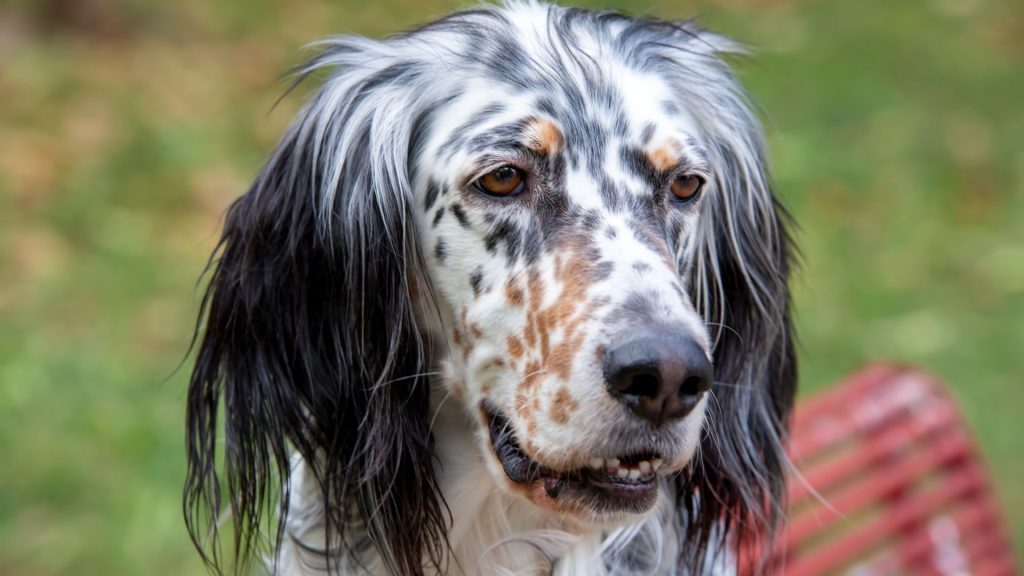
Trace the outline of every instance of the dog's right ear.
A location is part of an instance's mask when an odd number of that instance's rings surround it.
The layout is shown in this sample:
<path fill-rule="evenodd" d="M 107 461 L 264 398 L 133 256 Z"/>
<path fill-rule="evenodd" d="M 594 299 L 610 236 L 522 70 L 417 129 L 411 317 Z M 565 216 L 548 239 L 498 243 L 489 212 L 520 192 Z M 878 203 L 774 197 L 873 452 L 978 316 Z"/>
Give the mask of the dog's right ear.
<path fill-rule="evenodd" d="M 220 244 L 211 261 L 212 276 L 202 302 L 197 357 L 188 392 L 187 431 L 188 470 L 184 496 L 185 518 L 193 539 L 215 572 L 226 569 L 217 523 L 225 505 L 234 522 L 234 546 L 228 559 L 239 570 L 253 554 L 281 543 L 287 503 L 279 497 L 288 488 L 291 451 L 296 451 L 306 460 L 327 504 L 325 549 L 353 548 L 351 523 L 357 521 L 390 572 L 422 574 L 425 558 L 436 565 L 444 563 L 446 520 L 433 470 L 427 414 L 429 357 L 416 322 L 409 286 L 424 288 L 414 225 L 407 155 L 413 142 L 420 76 L 414 63 L 399 59 L 390 44 L 355 38 L 334 39 L 302 72 L 306 74 L 325 67 L 337 68 L 289 130 L 251 188 L 229 210 Z M 263 540 L 260 531 L 276 524 L 277 529 Z M 219 417 L 223 417 L 223 442 L 218 441 Z"/>

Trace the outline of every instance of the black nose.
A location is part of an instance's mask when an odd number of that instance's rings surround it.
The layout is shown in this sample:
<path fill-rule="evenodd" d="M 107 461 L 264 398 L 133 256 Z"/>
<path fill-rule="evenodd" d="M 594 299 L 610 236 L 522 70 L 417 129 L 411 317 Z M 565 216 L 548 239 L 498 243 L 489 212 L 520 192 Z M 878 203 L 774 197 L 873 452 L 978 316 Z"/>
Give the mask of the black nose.
<path fill-rule="evenodd" d="M 692 337 L 674 332 L 655 332 L 634 336 L 606 349 L 603 358 L 604 376 L 610 393 L 639 416 L 658 426 L 684 417 L 694 408 L 705 391 L 709 389 L 713 380 L 713 370 L 710 362 L 702 349 Z"/>

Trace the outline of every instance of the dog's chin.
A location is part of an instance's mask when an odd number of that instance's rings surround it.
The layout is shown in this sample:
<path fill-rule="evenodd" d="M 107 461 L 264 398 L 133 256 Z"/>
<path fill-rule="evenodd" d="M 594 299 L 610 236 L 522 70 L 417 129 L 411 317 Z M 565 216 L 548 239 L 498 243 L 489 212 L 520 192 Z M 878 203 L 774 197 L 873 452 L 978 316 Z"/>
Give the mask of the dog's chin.
<path fill-rule="evenodd" d="M 652 451 L 625 452 L 614 457 L 589 459 L 587 465 L 571 470 L 554 470 L 529 457 L 518 442 L 507 419 L 498 412 L 484 405 L 483 413 L 488 429 L 491 451 L 505 478 L 504 485 L 539 507 L 588 524 L 606 524 L 637 517 L 652 510 L 658 501 L 660 480 L 669 469 L 667 463 L 673 460 L 672 456 Z"/>

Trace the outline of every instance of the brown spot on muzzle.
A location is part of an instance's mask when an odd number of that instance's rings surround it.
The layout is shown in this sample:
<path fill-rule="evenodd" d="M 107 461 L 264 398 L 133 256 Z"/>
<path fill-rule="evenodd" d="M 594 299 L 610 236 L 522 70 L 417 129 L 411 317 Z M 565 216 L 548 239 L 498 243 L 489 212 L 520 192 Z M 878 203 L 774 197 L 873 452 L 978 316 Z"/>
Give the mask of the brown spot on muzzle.
<path fill-rule="evenodd" d="M 538 268 L 531 269 L 527 275 L 526 306 L 526 325 L 521 339 L 513 337 L 509 339 L 509 352 L 514 356 L 521 354 L 533 359 L 525 366 L 524 378 L 517 392 L 535 399 L 541 381 L 550 375 L 567 381 L 571 376 L 575 358 L 579 353 L 586 337 L 583 325 L 605 301 L 589 299 L 587 290 L 598 279 L 597 262 L 588 237 L 575 236 L 563 241 L 558 248 L 561 252 L 556 258 L 554 277 L 560 290 L 556 299 L 545 307 L 544 298 L 547 288 Z M 554 408 L 550 418 L 565 423 L 577 403 L 563 390 L 561 408 Z M 560 332 L 560 339 L 554 340 L 555 331 Z"/>
<path fill-rule="evenodd" d="M 505 288 L 505 293 L 506 301 L 511 305 L 515 307 L 520 307 L 524 305 L 525 301 L 525 296 L 515 277 L 511 277 L 507 282 Z"/>
<path fill-rule="evenodd" d="M 509 336 L 507 339 L 507 349 L 510 356 L 516 360 L 520 359 L 524 353 L 524 348 L 521 340 L 515 336 Z"/>
<path fill-rule="evenodd" d="M 577 401 L 573 398 L 568 389 L 563 386 L 556 393 L 552 401 L 550 412 L 551 419 L 558 424 L 566 424 L 572 415 L 577 411 L 579 406 Z"/>

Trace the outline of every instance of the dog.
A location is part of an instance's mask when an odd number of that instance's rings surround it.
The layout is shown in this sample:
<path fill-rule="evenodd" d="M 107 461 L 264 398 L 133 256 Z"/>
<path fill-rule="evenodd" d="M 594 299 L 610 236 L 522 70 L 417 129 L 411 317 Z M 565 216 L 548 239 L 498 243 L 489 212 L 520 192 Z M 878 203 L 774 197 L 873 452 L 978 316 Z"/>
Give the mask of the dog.
<path fill-rule="evenodd" d="M 744 47 L 688 22 L 672 22 L 521 0 L 460 12 L 382 41 L 356 37 L 329 38 L 296 77 L 324 77 L 251 186 L 229 209 L 202 303 L 187 403 L 187 476 L 183 502 L 188 528 L 205 561 L 216 571 L 248 569 L 261 558 L 277 574 L 695 574 L 732 572 L 755 560 L 736 553 L 775 535 L 784 520 L 787 424 L 797 381 L 788 279 L 794 256 L 788 216 L 771 191 L 759 121 L 725 59 Z M 233 524 L 229 546 L 219 537 L 228 516 Z"/>

